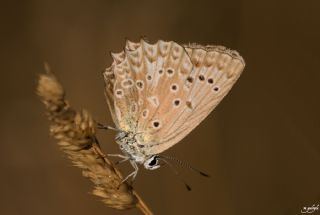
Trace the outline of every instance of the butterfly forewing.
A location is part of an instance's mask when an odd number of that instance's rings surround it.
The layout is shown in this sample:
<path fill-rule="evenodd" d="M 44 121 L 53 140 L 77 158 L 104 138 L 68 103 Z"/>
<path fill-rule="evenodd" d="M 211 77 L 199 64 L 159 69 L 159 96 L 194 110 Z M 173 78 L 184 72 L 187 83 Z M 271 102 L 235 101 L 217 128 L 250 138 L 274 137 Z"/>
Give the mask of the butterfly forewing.
<path fill-rule="evenodd" d="M 193 66 L 192 70 L 187 78 L 183 88 L 182 98 L 183 109 L 172 112 L 167 112 L 170 117 L 170 121 L 166 124 L 164 129 L 155 135 L 155 147 L 151 148 L 152 153 L 159 153 L 170 147 L 184 137 L 202 121 L 218 104 L 227 93 L 238 78 L 244 66 L 243 60 L 237 57 L 236 53 L 232 52 L 233 56 L 232 57 L 230 51 L 216 47 L 207 48 L 194 45 L 192 45 L 185 48 L 189 51 L 189 55 Z"/>
<path fill-rule="evenodd" d="M 220 46 L 202 46 L 193 44 L 182 46 L 174 42 L 165 42 L 161 40 L 154 44 L 149 44 L 142 39 L 139 43 L 127 42 L 124 52 L 113 55 L 114 61 L 104 74 L 106 85 L 106 94 L 109 106 L 115 123 L 120 129 L 137 133 L 138 143 L 146 146 L 146 151 L 149 155 L 160 153 L 178 142 L 200 123 L 218 104 L 228 92 L 239 77 L 245 65 L 241 56 L 236 52 Z"/>

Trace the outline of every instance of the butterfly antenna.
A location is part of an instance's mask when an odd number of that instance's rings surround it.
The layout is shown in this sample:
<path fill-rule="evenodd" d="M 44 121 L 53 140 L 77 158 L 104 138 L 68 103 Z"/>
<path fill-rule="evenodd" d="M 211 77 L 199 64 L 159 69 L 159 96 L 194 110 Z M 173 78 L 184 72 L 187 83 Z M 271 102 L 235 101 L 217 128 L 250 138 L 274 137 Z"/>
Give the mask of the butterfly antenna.
<path fill-rule="evenodd" d="M 166 163 L 170 168 L 175 175 L 183 182 L 185 186 L 188 191 L 191 191 L 191 188 L 184 180 L 180 175 L 178 171 L 173 167 L 173 165 L 162 157 L 160 157 L 162 161 Z"/>
<path fill-rule="evenodd" d="M 177 163 L 181 166 L 192 170 L 193 171 L 201 175 L 202 176 L 206 177 L 210 177 L 209 175 L 193 167 L 189 164 L 178 159 L 174 157 L 168 156 L 162 156 L 163 158 L 175 161 Z"/>

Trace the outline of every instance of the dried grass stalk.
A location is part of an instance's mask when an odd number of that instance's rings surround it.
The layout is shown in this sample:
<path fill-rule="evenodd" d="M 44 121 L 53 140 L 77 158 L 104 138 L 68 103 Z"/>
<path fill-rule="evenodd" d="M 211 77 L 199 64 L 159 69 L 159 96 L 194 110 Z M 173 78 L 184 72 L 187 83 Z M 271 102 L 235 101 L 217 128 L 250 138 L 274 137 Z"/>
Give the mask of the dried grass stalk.
<path fill-rule="evenodd" d="M 153 214 L 139 196 L 128 183 L 121 183 L 122 179 L 122 175 L 100 150 L 95 134 L 95 124 L 89 113 L 84 110 L 78 112 L 73 109 L 65 99 L 65 91 L 54 75 L 49 70 L 46 66 L 47 73 L 40 75 L 37 88 L 37 92 L 46 108 L 48 117 L 51 122 L 50 129 L 50 134 L 57 140 L 60 147 L 68 156 L 74 165 L 82 169 L 82 174 L 93 182 L 95 186 L 92 193 L 97 196 L 101 197 L 103 202 L 109 207 L 122 210 L 136 207 L 140 209 L 143 214 Z"/>

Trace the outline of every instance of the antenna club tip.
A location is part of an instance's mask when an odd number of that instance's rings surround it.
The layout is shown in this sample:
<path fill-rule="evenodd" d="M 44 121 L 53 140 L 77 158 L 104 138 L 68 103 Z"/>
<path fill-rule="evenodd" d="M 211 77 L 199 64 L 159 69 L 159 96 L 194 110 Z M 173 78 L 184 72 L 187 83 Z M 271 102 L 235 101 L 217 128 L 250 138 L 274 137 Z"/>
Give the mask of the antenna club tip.
<path fill-rule="evenodd" d="M 192 190 L 190 186 L 186 184 L 185 185 L 188 191 L 191 191 Z"/>

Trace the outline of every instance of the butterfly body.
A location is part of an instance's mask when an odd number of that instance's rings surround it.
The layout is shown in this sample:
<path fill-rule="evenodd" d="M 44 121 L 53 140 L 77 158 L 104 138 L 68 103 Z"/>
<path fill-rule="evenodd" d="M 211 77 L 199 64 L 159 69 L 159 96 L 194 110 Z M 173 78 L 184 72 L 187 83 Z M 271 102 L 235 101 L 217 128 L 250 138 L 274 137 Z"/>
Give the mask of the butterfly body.
<path fill-rule="evenodd" d="M 244 60 L 237 52 L 221 46 L 203 46 L 195 44 L 180 45 L 172 41 L 167 42 L 160 40 L 154 44 L 150 44 L 142 39 L 139 43 L 127 42 L 123 52 L 117 53 L 112 53 L 113 63 L 104 73 L 106 98 L 114 122 L 119 130 L 116 140 L 125 156 L 136 169 L 136 163 L 144 165 L 148 170 L 158 168 L 157 155 L 177 143 L 195 128 L 219 103 L 229 91 L 239 77 L 245 65 Z"/>
<path fill-rule="evenodd" d="M 140 145 L 137 140 L 136 138 L 136 134 L 135 134 L 131 132 L 121 131 L 116 136 L 116 141 L 119 145 L 120 148 L 122 152 L 132 160 L 140 164 L 144 163 L 144 161 L 148 158 L 147 154 L 144 149 L 144 145 Z"/>

